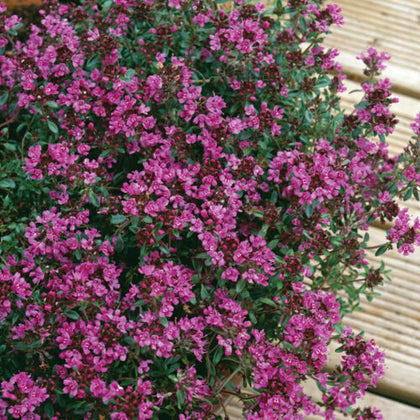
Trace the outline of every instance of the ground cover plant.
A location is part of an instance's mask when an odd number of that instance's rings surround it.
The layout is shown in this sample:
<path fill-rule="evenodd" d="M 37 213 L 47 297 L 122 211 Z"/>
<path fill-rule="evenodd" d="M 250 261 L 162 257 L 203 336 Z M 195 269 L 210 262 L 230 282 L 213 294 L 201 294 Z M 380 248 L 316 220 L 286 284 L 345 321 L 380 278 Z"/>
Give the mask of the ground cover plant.
<path fill-rule="evenodd" d="M 383 374 L 384 355 L 374 343 L 341 323 L 344 314 L 356 309 L 361 293 L 373 298 L 374 288 L 386 278 L 385 266 L 370 266 L 365 258 L 370 239 L 366 229 L 375 221 L 393 223 L 376 255 L 394 247 L 409 255 L 420 242 L 419 222 L 396 202 L 418 196 L 420 115 L 413 124 L 414 136 L 401 156 L 389 156 L 385 139 L 398 122 L 389 107 L 397 100 L 390 95 L 391 82 L 378 76 L 389 56 L 372 48 L 359 57 L 366 64 L 363 98 L 350 114 L 342 109 L 337 95 L 345 89 L 336 50 L 321 46 L 330 26 L 344 23 L 338 7 L 307 0 L 275 3 L 271 11 L 260 4 L 198 0 L 105 0 L 63 4 L 45 0 L 38 20 L 28 26 L 0 4 L 0 138 L 1 260 L 0 283 L 0 419 L 214 419 L 232 394 L 242 400 L 245 419 L 299 419 L 316 412 L 332 420 L 336 411 L 358 419 L 382 419 L 377 409 L 352 407 Z M 340 343 L 341 364 L 334 370 L 325 370 L 330 342 Z M 315 381 L 323 396 L 317 400 L 303 390 L 304 381 Z"/>

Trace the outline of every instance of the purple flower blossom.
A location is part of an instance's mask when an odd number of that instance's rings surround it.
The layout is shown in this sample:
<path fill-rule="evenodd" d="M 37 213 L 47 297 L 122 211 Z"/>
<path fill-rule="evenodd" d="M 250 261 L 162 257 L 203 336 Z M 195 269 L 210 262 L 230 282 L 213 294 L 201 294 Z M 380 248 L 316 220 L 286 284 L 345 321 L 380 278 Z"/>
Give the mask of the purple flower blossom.
<path fill-rule="evenodd" d="M 320 412 L 328 418 L 354 404 L 383 374 L 383 356 L 376 346 L 345 328 L 339 339 L 343 349 L 340 371 L 324 373 L 329 345 L 348 306 L 345 296 L 335 298 L 344 285 L 364 281 L 369 287 L 380 282 L 382 272 L 365 268 L 365 242 L 359 234 L 376 218 L 393 222 L 387 239 L 406 255 L 420 244 L 419 221 L 398 208 L 394 200 L 403 193 L 415 195 L 419 181 L 416 140 L 409 145 L 401 159 L 389 156 L 386 145 L 376 139 L 392 132 L 397 121 L 391 109 L 390 80 L 375 78 L 389 56 L 371 49 L 360 57 L 367 67 L 362 100 L 351 114 L 337 112 L 337 92 L 344 90 L 337 49 L 326 49 L 318 43 L 331 26 L 343 24 L 340 7 L 303 0 L 277 11 L 279 20 L 264 13 L 264 5 L 235 1 L 230 9 L 214 10 L 209 3 L 172 0 L 169 14 L 154 1 L 116 0 L 104 10 L 90 0 L 79 7 L 50 4 L 42 14 L 42 25 L 29 27 L 23 41 L 10 41 L 20 18 L 4 15 L 6 9 L 0 4 L 0 45 L 10 48 L 0 59 L 0 83 L 3 87 L 1 111 L 9 120 L 2 135 L 25 136 L 21 143 L 4 142 L 4 156 L 18 156 L 29 182 L 8 190 L 1 220 L 24 216 L 3 246 L 5 267 L 0 271 L 0 322 L 6 337 L 7 354 L 20 366 L 24 352 L 32 372 L 12 372 L 1 384 L 0 416 L 37 419 L 53 406 L 56 418 L 75 415 L 73 406 L 87 407 L 86 419 L 97 414 L 114 419 L 153 418 L 162 408 L 185 419 L 203 418 L 225 399 L 224 391 L 243 396 L 242 386 L 230 377 L 233 371 L 253 382 L 256 397 L 246 399 L 244 418 L 298 418 Z M 300 385 L 310 374 L 323 388 L 323 404 L 314 403 Z M 381 418 L 374 409 L 354 409 L 355 416 Z M 34 202 L 26 209 L 21 197 L 32 197 Z M 337 274 L 330 266 L 354 267 Z M 15 183 L 23 177 L 20 172 L 10 179 Z M 54 398 L 55 391 L 66 394 L 65 398 Z M 411 128 L 418 134 L 418 117 Z M 311 45 L 299 48 L 303 38 Z"/>

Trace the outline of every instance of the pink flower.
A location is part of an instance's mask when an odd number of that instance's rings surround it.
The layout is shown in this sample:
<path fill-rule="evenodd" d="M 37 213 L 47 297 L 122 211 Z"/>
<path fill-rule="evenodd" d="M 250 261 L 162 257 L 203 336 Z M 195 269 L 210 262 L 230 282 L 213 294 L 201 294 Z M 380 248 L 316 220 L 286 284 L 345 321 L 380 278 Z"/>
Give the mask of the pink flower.
<path fill-rule="evenodd" d="M 110 415 L 110 418 L 113 420 L 129 420 L 129 417 L 123 412 L 115 412 Z"/>
<path fill-rule="evenodd" d="M 7 17 L 5 18 L 4 23 L 4 30 L 7 31 L 14 28 L 16 25 L 22 21 L 22 18 L 16 15 L 11 15 L 13 16 Z"/>
<path fill-rule="evenodd" d="M 24 299 L 32 295 L 31 288 L 31 286 L 18 274 L 20 273 L 16 273 L 13 277 L 13 280 L 12 291 L 16 293 L 21 299 Z"/>
<path fill-rule="evenodd" d="M 410 125 L 415 134 L 420 136 L 420 111 L 416 116 L 415 121 L 412 123 Z"/>
<path fill-rule="evenodd" d="M 54 95 L 58 93 L 58 85 L 54 84 L 50 82 L 51 83 L 47 83 L 44 87 L 43 90 L 46 95 Z"/>
<path fill-rule="evenodd" d="M 157 90 L 162 88 L 163 84 L 162 78 L 160 76 L 156 75 L 150 75 L 152 76 L 148 76 L 146 84 L 154 90 Z"/>
<path fill-rule="evenodd" d="M 198 13 L 200 14 L 195 15 L 193 19 L 193 22 L 197 24 L 202 28 L 204 27 L 205 23 L 209 22 L 210 20 L 210 18 L 206 15 L 202 13 Z"/>
<path fill-rule="evenodd" d="M 100 398 L 107 394 L 108 390 L 104 381 L 98 378 L 96 378 L 91 381 L 90 388 L 90 390 L 92 394 L 95 398 Z"/>
<path fill-rule="evenodd" d="M 234 118 L 229 121 L 229 129 L 232 134 L 239 134 L 245 128 L 244 126 L 244 122 L 239 118 Z"/>
<path fill-rule="evenodd" d="M 265 9 L 265 5 L 263 3 L 259 2 L 258 1 L 255 5 L 255 8 L 258 13 L 263 13 Z"/>
<path fill-rule="evenodd" d="M 225 270 L 224 270 L 221 276 L 224 280 L 225 279 L 235 282 L 237 281 L 239 276 L 239 272 L 236 268 L 232 267 L 229 267 Z"/>
<path fill-rule="evenodd" d="M 70 378 L 65 378 L 63 381 L 64 386 L 63 391 L 65 393 L 67 393 L 73 397 L 77 395 L 79 386 L 77 382 L 74 379 Z"/>

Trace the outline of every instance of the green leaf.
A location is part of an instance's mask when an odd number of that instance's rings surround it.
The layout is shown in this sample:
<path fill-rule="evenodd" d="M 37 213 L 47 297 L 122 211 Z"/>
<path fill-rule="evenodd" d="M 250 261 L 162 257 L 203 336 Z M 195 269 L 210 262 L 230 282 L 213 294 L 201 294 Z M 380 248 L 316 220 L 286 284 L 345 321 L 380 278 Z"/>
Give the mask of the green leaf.
<path fill-rule="evenodd" d="M 314 204 L 310 204 L 312 205 L 305 205 L 305 213 L 308 218 L 310 218 L 312 216 L 314 208 Z"/>
<path fill-rule="evenodd" d="M 238 294 L 242 292 L 244 289 L 246 285 L 246 283 L 245 279 L 240 279 L 237 283 L 235 289 Z"/>
<path fill-rule="evenodd" d="M 100 56 L 98 55 L 94 55 L 87 61 L 86 66 L 87 70 L 91 71 L 92 70 L 96 68 L 99 63 L 100 59 Z"/>
<path fill-rule="evenodd" d="M 216 365 L 218 364 L 223 356 L 224 352 L 224 349 L 221 347 L 219 347 L 215 352 L 213 358 L 213 364 Z"/>
<path fill-rule="evenodd" d="M 239 134 L 239 139 L 242 140 L 246 140 L 252 137 L 253 136 L 253 132 L 251 131 L 244 131 Z"/>
<path fill-rule="evenodd" d="M 160 318 L 159 319 L 160 323 L 166 328 L 167 328 L 169 324 L 168 325 L 168 321 L 166 317 L 162 317 Z"/>
<path fill-rule="evenodd" d="M 120 233 L 117 237 L 116 243 L 115 246 L 115 251 L 119 253 L 123 251 L 124 247 L 124 242 L 122 237 Z"/>
<path fill-rule="evenodd" d="M 274 190 L 271 195 L 270 202 L 274 204 L 277 202 L 278 198 L 278 196 L 277 191 Z"/>
<path fill-rule="evenodd" d="M 181 409 L 182 405 L 184 404 L 185 398 L 183 391 L 180 389 L 179 388 L 176 392 L 177 400 L 178 404 L 178 408 Z"/>
<path fill-rule="evenodd" d="M 47 418 L 52 418 L 54 416 L 55 412 L 54 408 L 52 404 L 48 402 L 49 403 L 44 404 L 44 409 L 43 407 L 44 413 Z"/>
<path fill-rule="evenodd" d="M 15 350 L 22 351 L 27 351 L 29 347 L 30 346 L 22 342 L 18 342 L 13 346 Z"/>
<path fill-rule="evenodd" d="M 19 124 L 16 130 L 17 133 L 20 133 L 24 128 L 28 126 L 29 125 L 25 122 L 22 122 L 24 123 Z M 30 133 L 27 133 L 27 135 L 30 135 Z"/>
<path fill-rule="evenodd" d="M 166 255 L 170 255 L 170 251 L 167 247 L 162 245 L 162 246 L 159 247 L 159 249 L 162 253 Z"/>
<path fill-rule="evenodd" d="M 367 219 L 366 223 L 369 225 L 375 220 L 375 218 L 373 214 L 370 214 Z"/>
<path fill-rule="evenodd" d="M 315 86 L 317 89 L 325 87 L 331 84 L 331 80 L 327 77 L 324 76 L 319 79 Z"/>
<path fill-rule="evenodd" d="M 5 179 L 0 181 L 0 188 L 8 189 L 12 189 L 16 187 L 16 184 L 14 180 L 12 179 Z"/>
<path fill-rule="evenodd" d="M 13 152 L 16 151 L 16 145 L 12 143 L 3 143 L 3 145 L 5 149 Z"/>
<path fill-rule="evenodd" d="M 375 256 L 379 256 L 385 253 L 388 249 L 388 244 L 385 244 L 381 246 L 376 250 L 375 255 Z"/>
<path fill-rule="evenodd" d="M 35 103 L 34 106 L 34 108 L 38 114 L 42 114 L 42 108 L 40 103 Z"/>
<path fill-rule="evenodd" d="M 328 264 L 331 266 L 335 266 L 339 261 L 339 255 L 337 253 L 333 253 L 328 260 Z"/>
<path fill-rule="evenodd" d="M 24 25 L 22 22 L 18 22 L 20 23 L 15 24 L 13 28 L 14 30 L 18 30 L 22 28 Z"/>
<path fill-rule="evenodd" d="M 208 296 L 208 294 L 206 286 L 203 284 L 201 285 L 200 296 L 202 300 L 205 300 Z"/>
<path fill-rule="evenodd" d="M 130 80 L 136 75 L 136 71 L 133 69 L 128 69 L 124 75 L 124 79 L 129 80 Z"/>
<path fill-rule="evenodd" d="M 258 237 L 259 235 L 260 237 L 265 238 L 266 235 L 269 228 L 269 225 L 264 224 L 258 233 Z M 251 231 L 252 233 L 252 228 Z"/>
<path fill-rule="evenodd" d="M 369 101 L 362 101 L 358 104 L 354 105 L 354 108 L 364 110 L 369 103 Z"/>
<path fill-rule="evenodd" d="M 277 305 L 273 300 L 266 298 L 261 298 L 260 297 L 259 302 L 264 303 L 268 305 L 273 307 L 277 307 Z"/>
<path fill-rule="evenodd" d="M 307 230 L 303 230 L 303 232 L 302 232 L 304 237 L 310 240 L 312 240 L 312 238 L 308 232 Z"/>
<path fill-rule="evenodd" d="M 398 186 L 398 181 L 396 181 L 392 182 L 388 187 L 387 190 L 390 192 L 392 192 L 396 190 Z"/>
<path fill-rule="evenodd" d="M 4 93 L 0 96 L 0 106 L 3 106 L 5 103 L 6 105 L 6 103 L 8 99 L 9 93 L 8 91 Z"/>
<path fill-rule="evenodd" d="M 123 223 L 126 219 L 126 216 L 121 214 L 115 214 L 111 216 L 111 224 L 119 224 Z"/>
<path fill-rule="evenodd" d="M 264 214 L 262 211 L 258 210 L 254 210 L 252 214 L 256 217 L 261 218 L 263 218 Z"/>
<path fill-rule="evenodd" d="M 93 191 L 89 193 L 89 200 L 91 204 L 95 207 L 99 207 L 100 206 L 100 202 L 97 195 L 96 195 Z"/>
<path fill-rule="evenodd" d="M 76 321 L 77 320 L 80 318 L 80 314 L 77 312 L 73 310 L 68 310 L 63 313 L 69 318 Z"/>
<path fill-rule="evenodd" d="M 50 120 L 48 120 L 47 123 L 49 129 L 52 133 L 57 134 L 58 134 L 58 127 L 55 123 Z"/>
<path fill-rule="evenodd" d="M 325 393 L 326 390 L 327 389 L 323 387 L 319 381 L 316 381 L 316 384 L 318 388 L 321 392 Z"/>
<path fill-rule="evenodd" d="M 306 19 L 302 16 L 299 17 L 299 22 L 300 28 L 302 32 L 306 32 L 307 28 L 307 23 Z"/>
<path fill-rule="evenodd" d="M 195 258 L 200 259 L 205 259 L 209 258 L 209 255 L 205 252 L 201 253 L 200 253 L 195 256 Z"/>
<path fill-rule="evenodd" d="M 411 188 L 409 188 L 404 195 L 403 199 L 405 200 L 403 201 L 406 201 L 410 199 L 412 195 L 413 191 L 413 189 Z"/>
<path fill-rule="evenodd" d="M 55 109 L 59 108 L 59 105 L 54 101 L 52 101 L 50 100 L 46 102 L 46 105 L 51 108 Z"/>

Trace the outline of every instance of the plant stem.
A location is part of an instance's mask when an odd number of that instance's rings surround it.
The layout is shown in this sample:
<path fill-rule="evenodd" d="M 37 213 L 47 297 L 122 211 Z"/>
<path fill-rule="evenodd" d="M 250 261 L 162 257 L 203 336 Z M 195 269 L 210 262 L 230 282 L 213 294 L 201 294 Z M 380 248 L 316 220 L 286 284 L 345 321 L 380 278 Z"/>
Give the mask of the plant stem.
<path fill-rule="evenodd" d="M 243 367 L 239 366 L 223 383 L 215 393 L 214 397 L 215 396 L 217 396 L 224 388 L 234 376 L 242 370 L 242 368 Z"/>

